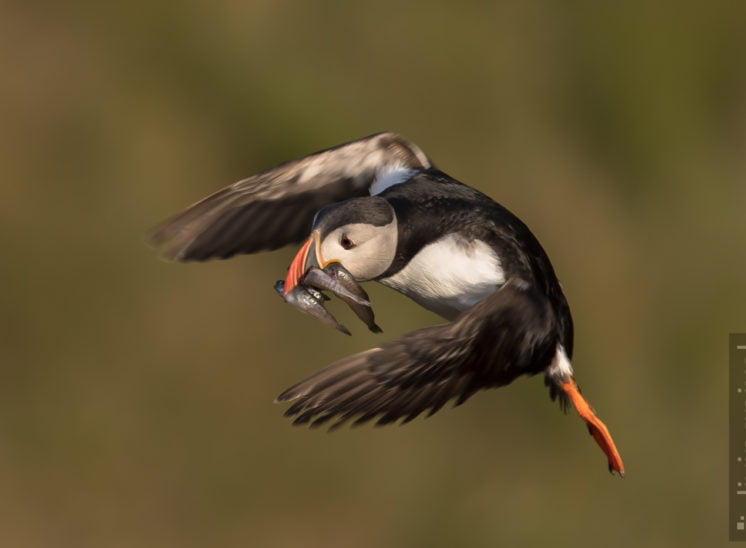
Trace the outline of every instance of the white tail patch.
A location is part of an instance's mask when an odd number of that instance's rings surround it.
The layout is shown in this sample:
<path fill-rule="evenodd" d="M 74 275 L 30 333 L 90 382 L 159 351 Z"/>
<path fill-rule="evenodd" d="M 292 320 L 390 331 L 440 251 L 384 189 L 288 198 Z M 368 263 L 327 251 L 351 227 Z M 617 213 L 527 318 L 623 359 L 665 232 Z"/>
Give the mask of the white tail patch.
<path fill-rule="evenodd" d="M 419 171 L 416 169 L 406 168 L 402 163 L 397 162 L 380 168 L 377 172 L 376 178 L 370 188 L 370 195 L 375 195 L 379 194 L 390 187 L 407 181 Z"/>
<path fill-rule="evenodd" d="M 573 369 L 571 364 L 562 345 L 558 344 L 554 358 L 550 366 L 546 372 L 548 376 L 554 379 L 565 380 L 573 375 Z"/>

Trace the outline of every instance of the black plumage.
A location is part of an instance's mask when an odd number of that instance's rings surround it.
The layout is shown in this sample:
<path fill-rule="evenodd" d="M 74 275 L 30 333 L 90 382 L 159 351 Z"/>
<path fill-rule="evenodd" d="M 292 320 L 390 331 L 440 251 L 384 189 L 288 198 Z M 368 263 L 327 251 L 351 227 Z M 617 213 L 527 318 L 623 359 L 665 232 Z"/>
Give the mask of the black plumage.
<path fill-rule="evenodd" d="M 392 133 L 380 133 L 284 163 L 222 189 L 167 220 L 151 234 L 151 242 L 160 247 L 164 257 L 184 261 L 197 261 L 274 249 L 310 237 L 297 255 L 279 292 L 305 311 L 334 325 L 315 289 L 301 286 L 308 268 L 320 268 L 315 277 L 330 283 L 337 260 L 346 285 L 365 296 L 357 281 L 376 280 L 403 293 L 451 322 L 421 329 L 333 363 L 278 395 L 277 402 L 293 402 L 285 413 L 297 424 L 338 426 L 350 421 L 356 424 L 374 420 L 379 425 L 400 421 L 407 422 L 424 413 L 431 415 L 453 399 L 458 406 L 479 390 L 507 385 L 520 376 L 543 373 L 553 399 L 559 396 L 563 406 L 572 403 L 609 459 L 609 468 L 623 475 L 623 465 L 609 432 L 580 393 L 572 375 L 573 327 L 570 309 L 548 256 L 528 227 L 507 209 L 480 192 L 439 171 L 417 146 Z M 367 300 L 356 303 L 358 315 L 375 331 L 379 330 Z"/>

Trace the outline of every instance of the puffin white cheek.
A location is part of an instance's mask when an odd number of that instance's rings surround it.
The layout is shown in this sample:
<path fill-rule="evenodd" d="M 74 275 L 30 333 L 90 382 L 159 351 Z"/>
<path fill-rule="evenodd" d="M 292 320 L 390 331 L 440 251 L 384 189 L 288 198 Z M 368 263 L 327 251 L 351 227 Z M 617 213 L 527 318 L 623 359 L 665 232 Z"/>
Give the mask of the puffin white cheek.
<path fill-rule="evenodd" d="M 346 252 L 346 256 L 342 263 L 358 281 L 364 281 L 373 279 L 383 273 L 390 264 L 391 260 L 387 253 L 379 246 L 377 240 L 371 240 L 362 245 L 352 249 Z"/>
<path fill-rule="evenodd" d="M 323 267 L 332 262 L 339 262 L 343 263 L 342 251 L 344 251 L 334 240 L 327 240 L 322 243 L 319 249 L 320 256 L 317 257 L 319 264 Z"/>

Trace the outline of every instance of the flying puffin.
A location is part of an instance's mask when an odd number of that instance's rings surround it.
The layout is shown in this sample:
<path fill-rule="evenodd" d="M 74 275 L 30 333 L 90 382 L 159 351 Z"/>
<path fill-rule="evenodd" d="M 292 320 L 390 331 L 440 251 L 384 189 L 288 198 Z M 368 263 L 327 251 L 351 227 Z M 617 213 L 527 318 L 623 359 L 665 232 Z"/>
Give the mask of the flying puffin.
<path fill-rule="evenodd" d="M 571 402 L 608 459 L 609 470 L 624 476 L 623 462 L 606 427 L 581 394 L 572 374 L 573 324 L 569 306 L 546 252 L 522 220 L 487 196 L 438 170 L 418 146 L 389 131 L 376 134 L 277 165 L 215 192 L 165 221 L 149 235 L 164 258 L 181 261 L 201 261 L 275 249 L 305 241 L 277 290 L 287 298 L 303 288 L 309 306 L 324 315 L 322 294 L 305 283 L 305 276 L 337 267 L 353 279 L 342 285 L 354 290 L 358 282 L 376 281 L 403 294 L 450 322 L 422 329 L 335 362 L 278 395 L 277 402 L 296 401 L 286 412 L 298 424 L 312 424 L 375 421 L 382 425 L 402 419 L 406 423 L 427 410 L 429 416 L 453 398 L 458 406 L 479 390 L 507 385 L 520 376 L 543 373 L 552 399 L 558 398 L 565 409 Z M 366 294 L 357 292 L 357 306 L 369 305 Z M 370 314 L 364 321 L 379 332 Z"/>

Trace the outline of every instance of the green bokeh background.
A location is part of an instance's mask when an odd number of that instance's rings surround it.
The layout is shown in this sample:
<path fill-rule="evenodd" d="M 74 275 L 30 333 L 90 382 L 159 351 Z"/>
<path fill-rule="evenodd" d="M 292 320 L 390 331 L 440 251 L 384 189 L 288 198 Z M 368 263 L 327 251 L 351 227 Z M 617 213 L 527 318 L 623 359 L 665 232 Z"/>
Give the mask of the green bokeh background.
<path fill-rule="evenodd" d="M 4 3 L 0 7 L 0 243 L 3 259 L 0 299 L 0 545 L 11 547 L 443 547 L 466 546 L 680 547 L 724 546 L 727 541 L 727 335 L 746 330 L 744 219 L 746 208 L 746 3 L 740 2 L 404 2 L 235 1 Z M 527 221 L 551 255 L 573 309 L 576 323 L 575 371 L 585 393 L 609 426 L 626 461 L 627 479 L 610 478 L 602 455 L 576 416 L 560 414 L 537 377 L 477 395 L 466 405 L 399 428 L 361 428 L 329 434 L 292 427 L 272 400 L 281 390 L 327 363 L 380 341 L 336 303 L 332 310 L 355 331 L 349 339 L 283 305 L 271 289 L 290 261 L 293 249 L 221 262 L 183 265 L 160 262 L 142 239 L 152 224 L 221 186 L 281 161 L 381 130 L 396 130 L 419 144 L 443 170 L 493 196 Z M 369 288 L 387 338 L 439 320 L 386 288 Z"/>

